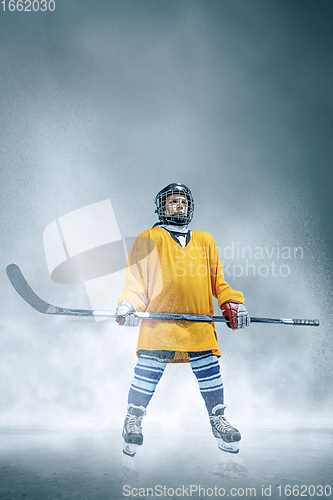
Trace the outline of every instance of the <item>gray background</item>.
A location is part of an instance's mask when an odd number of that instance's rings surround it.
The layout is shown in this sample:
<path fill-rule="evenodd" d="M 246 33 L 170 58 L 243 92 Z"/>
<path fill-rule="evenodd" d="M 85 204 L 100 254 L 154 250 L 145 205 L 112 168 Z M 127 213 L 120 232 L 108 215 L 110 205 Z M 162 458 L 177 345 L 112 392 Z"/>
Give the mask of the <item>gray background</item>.
<path fill-rule="evenodd" d="M 134 364 L 137 331 L 107 323 L 92 323 L 42 316 L 27 306 L 9 285 L 4 267 L 13 261 L 20 266 L 33 288 L 46 300 L 67 307 L 90 307 L 84 286 L 57 285 L 49 279 L 41 235 L 48 224 L 71 211 L 110 198 L 123 236 L 134 236 L 155 222 L 153 199 L 158 190 L 170 182 L 183 182 L 191 188 L 196 202 L 192 228 L 213 233 L 225 266 L 242 265 L 243 276 L 226 278 L 233 287 L 243 291 L 252 316 L 320 318 L 320 329 L 253 325 L 245 332 L 233 333 L 222 324 L 217 330 L 223 354 L 221 362 L 230 419 L 244 429 L 255 426 L 332 426 L 331 266 L 333 237 L 331 192 L 332 180 L 332 2 L 321 0 L 126 0 L 116 1 L 56 0 L 55 12 L 0 12 L 1 228 L 1 251 L 0 424 L 9 425 L 121 426 Z M 205 410 L 189 366 L 169 366 L 151 404 L 149 426 L 182 430 L 190 407 L 193 423 L 206 421 Z M 245 259 L 224 252 L 233 246 L 274 250 L 276 258 L 252 259 L 257 275 L 245 274 Z M 276 265 L 289 265 L 289 276 L 258 275 L 258 265 L 271 265 L 273 259 Z M 282 258 L 282 248 L 303 247 L 303 257 Z"/>

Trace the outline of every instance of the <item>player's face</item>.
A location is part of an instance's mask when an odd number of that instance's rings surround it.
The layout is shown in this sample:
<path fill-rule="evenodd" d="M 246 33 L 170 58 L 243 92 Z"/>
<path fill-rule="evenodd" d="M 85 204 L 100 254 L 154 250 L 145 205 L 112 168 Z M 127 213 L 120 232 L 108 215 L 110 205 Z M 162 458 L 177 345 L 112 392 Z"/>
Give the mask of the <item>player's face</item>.
<path fill-rule="evenodd" d="M 166 215 L 168 216 L 176 214 L 179 214 L 186 215 L 188 210 L 188 201 L 185 195 L 183 194 L 179 194 L 176 193 L 172 194 L 167 197 L 166 206 Z"/>

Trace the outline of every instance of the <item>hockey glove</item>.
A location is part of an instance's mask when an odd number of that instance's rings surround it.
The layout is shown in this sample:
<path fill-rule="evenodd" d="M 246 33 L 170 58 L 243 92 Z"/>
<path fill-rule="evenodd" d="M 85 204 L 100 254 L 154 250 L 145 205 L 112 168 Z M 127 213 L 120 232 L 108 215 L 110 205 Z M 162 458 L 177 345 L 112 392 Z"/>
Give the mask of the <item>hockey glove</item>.
<path fill-rule="evenodd" d="M 133 306 L 130 302 L 126 301 L 121 301 L 117 306 L 116 311 L 117 319 L 116 317 L 116 322 L 121 326 L 138 326 L 140 319 L 131 314 L 135 312 L 135 310 Z"/>
<path fill-rule="evenodd" d="M 250 317 L 245 305 L 239 302 L 231 300 L 227 300 L 229 301 L 224 302 L 221 307 L 223 316 L 224 316 L 228 319 L 227 326 L 235 330 L 236 329 L 242 328 L 246 326 L 249 326 L 250 322 Z"/>

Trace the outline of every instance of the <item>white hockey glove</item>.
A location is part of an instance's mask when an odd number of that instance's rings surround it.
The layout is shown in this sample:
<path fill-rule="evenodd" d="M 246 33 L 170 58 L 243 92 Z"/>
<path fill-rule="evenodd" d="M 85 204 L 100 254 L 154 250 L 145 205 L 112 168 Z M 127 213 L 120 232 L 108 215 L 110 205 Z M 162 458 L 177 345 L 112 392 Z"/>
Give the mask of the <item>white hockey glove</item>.
<path fill-rule="evenodd" d="M 121 326 L 132 326 L 134 327 L 139 325 L 140 319 L 131 314 L 135 312 L 135 310 L 133 306 L 130 302 L 126 301 L 121 301 L 117 306 L 116 311 L 117 319 L 116 317 L 116 322 Z"/>
<path fill-rule="evenodd" d="M 224 302 L 221 307 L 223 316 L 224 316 L 228 319 L 227 326 L 235 330 L 236 329 L 242 328 L 246 326 L 249 326 L 250 322 L 250 317 L 246 307 L 241 303 L 233 300 L 229 300 Z"/>

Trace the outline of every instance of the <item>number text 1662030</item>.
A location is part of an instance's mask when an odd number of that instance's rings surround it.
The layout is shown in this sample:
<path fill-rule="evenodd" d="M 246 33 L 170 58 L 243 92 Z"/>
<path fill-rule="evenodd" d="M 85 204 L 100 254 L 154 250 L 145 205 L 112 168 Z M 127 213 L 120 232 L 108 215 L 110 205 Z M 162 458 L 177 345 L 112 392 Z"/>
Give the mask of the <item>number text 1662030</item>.
<path fill-rule="evenodd" d="M 5 12 L 39 12 L 37 11 L 46 12 L 46 11 L 53 12 L 56 6 L 55 4 L 55 0 L 2 0 L 0 3 L 2 6 L 2 11 Z"/>

